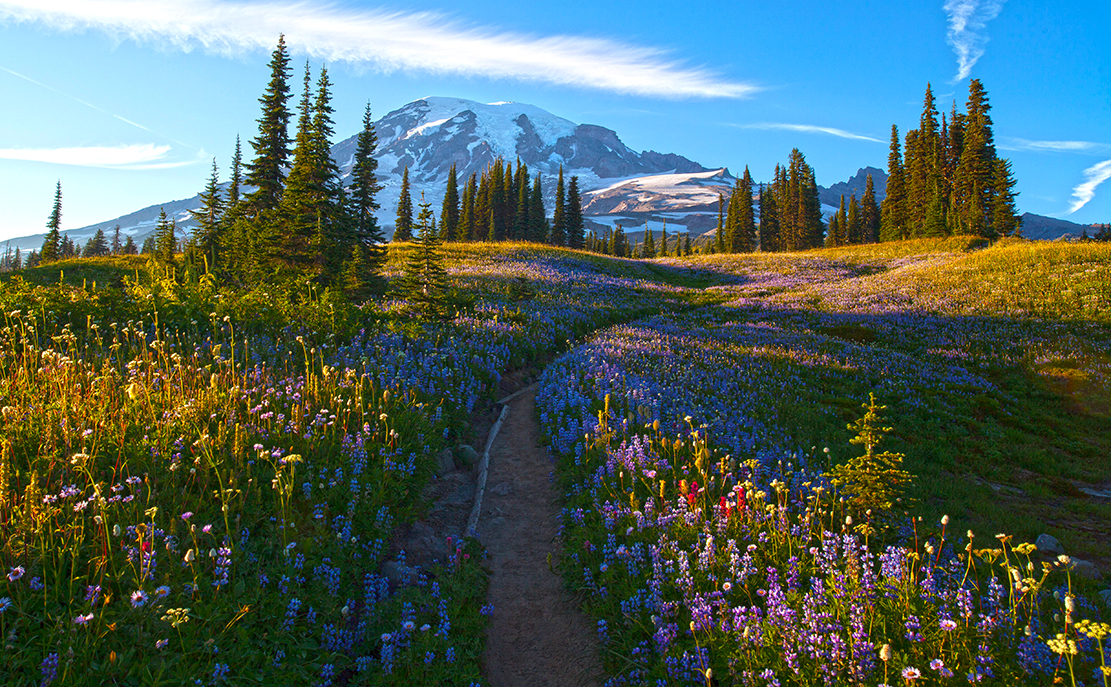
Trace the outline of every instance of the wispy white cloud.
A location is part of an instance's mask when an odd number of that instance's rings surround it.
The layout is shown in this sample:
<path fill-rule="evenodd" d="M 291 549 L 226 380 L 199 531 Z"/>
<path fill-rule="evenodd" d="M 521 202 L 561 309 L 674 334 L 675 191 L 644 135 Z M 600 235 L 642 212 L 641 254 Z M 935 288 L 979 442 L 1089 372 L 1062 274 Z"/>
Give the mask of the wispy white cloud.
<path fill-rule="evenodd" d="M 1006 138 L 998 147 L 1005 150 L 1018 151 L 1080 152 L 1088 152 L 1102 150 L 1111 147 L 1105 144 L 1085 141 L 1036 141 L 1019 138 Z"/>
<path fill-rule="evenodd" d="M 363 64 L 383 72 L 406 70 L 535 81 L 631 94 L 677 98 L 747 97 L 759 89 L 753 85 L 726 80 L 705 68 L 687 66 L 664 51 L 605 39 L 564 35 L 534 36 L 469 25 L 432 11 L 409 13 L 347 7 L 316 0 L 241 2 L 161 0 L 0 0 L 0 20 L 39 23 L 60 30 L 98 30 L 115 37 L 171 46 L 186 51 L 199 47 L 210 52 L 229 54 L 271 48 L 282 31 L 291 50 L 314 58 Z"/>
<path fill-rule="evenodd" d="M 1075 187 L 1072 194 L 1075 199 L 1071 205 L 1067 214 L 1075 213 L 1085 205 L 1094 197 L 1096 188 L 1102 183 L 1111 177 L 1111 158 L 1084 170 L 1085 181 Z"/>
<path fill-rule="evenodd" d="M 161 169 L 197 164 L 197 160 L 185 161 L 167 161 L 166 156 L 172 147 L 166 145 L 140 144 L 131 145 L 47 148 L 18 148 L 0 149 L 0 159 L 28 161 L 88 167 L 140 170 Z"/>
<path fill-rule="evenodd" d="M 958 72 L 953 81 L 957 82 L 969 77 L 972 68 L 984 53 L 988 39 L 984 32 L 987 23 L 996 17 L 1001 11 L 1005 0 L 946 0 L 944 7 L 948 17 L 949 28 L 947 34 L 948 43 L 953 47 L 958 59 Z"/>
<path fill-rule="evenodd" d="M 869 141 L 880 143 L 885 142 L 879 139 L 846 131 L 838 128 L 785 123 L 755 123 L 751 124 L 730 124 L 739 128 L 765 130 L 782 130 L 808 133 L 825 134 L 848 139 Z"/>

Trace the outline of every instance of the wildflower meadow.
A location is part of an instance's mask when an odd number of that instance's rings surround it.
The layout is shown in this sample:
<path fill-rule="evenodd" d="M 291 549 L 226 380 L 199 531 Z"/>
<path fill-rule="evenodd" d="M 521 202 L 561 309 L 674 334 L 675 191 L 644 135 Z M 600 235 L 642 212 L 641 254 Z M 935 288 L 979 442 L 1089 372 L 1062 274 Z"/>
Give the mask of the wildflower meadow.
<path fill-rule="evenodd" d="M 237 285 L 168 273 L 141 257 L 64 261 L 9 275 L 0 290 L 0 630 L 3 684 L 481 685 L 487 578 L 479 539 L 452 538 L 446 559 L 398 584 L 382 572 L 386 559 L 405 560 L 395 533 L 428 510 L 420 495 L 434 477 L 436 455 L 482 436 L 473 419 L 496 398 L 503 373 L 542 368 L 536 404 L 564 499 L 562 573 L 592 616 L 611 685 L 1108 684 L 1108 612 L 1069 556 L 1047 557 L 1027 542 L 1054 522 L 1064 546 L 1106 563 L 1111 505 L 1079 488 L 1111 481 L 1108 432 L 1111 256 L 1104 249 L 1009 242 L 990 246 L 913 242 L 769 256 L 718 256 L 632 261 L 525 244 L 456 244 L 444 248 L 449 285 L 444 317 L 422 318 L 401 295 L 359 303 L 309 283 Z M 394 245 L 385 276 L 397 281 L 411 247 Z"/>

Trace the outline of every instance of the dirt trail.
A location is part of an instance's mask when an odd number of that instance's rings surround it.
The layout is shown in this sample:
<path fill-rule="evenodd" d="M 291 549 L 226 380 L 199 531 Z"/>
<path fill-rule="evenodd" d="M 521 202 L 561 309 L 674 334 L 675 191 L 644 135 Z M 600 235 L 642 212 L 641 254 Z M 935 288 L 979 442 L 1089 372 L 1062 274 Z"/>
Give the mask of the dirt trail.
<path fill-rule="evenodd" d="M 539 446 L 539 429 L 534 410 L 535 390 L 530 390 L 509 402 L 509 411 L 490 451 L 489 473 L 477 531 L 486 548 L 491 572 L 488 601 L 494 608 L 488 630 L 485 659 L 486 677 L 494 687 L 599 685 L 600 668 L 596 632 L 588 618 L 579 611 L 574 596 L 563 588 L 561 577 L 549 568 L 549 555 L 556 561 L 560 549 L 556 537 L 559 514 L 559 495 L 551 480 L 552 465 L 546 450 Z"/>

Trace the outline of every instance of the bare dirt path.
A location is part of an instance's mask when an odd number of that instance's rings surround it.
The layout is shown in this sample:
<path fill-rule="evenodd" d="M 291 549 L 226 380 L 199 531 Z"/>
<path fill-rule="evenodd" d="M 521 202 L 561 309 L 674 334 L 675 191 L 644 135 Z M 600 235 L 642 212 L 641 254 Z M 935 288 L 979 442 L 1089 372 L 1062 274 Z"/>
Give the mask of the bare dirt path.
<path fill-rule="evenodd" d="M 588 618 L 580 612 L 572 594 L 564 589 L 560 576 L 549 567 L 549 554 L 554 562 L 560 553 L 557 532 L 559 513 L 559 496 L 551 479 L 552 465 L 546 450 L 539 445 L 539 429 L 534 410 L 534 388 L 509 401 L 509 411 L 490 451 L 488 479 L 477 530 L 486 548 L 491 572 L 488 601 L 495 608 L 488 629 L 485 659 L 486 675 L 493 687 L 599 685 L 601 674 L 595 630 Z"/>

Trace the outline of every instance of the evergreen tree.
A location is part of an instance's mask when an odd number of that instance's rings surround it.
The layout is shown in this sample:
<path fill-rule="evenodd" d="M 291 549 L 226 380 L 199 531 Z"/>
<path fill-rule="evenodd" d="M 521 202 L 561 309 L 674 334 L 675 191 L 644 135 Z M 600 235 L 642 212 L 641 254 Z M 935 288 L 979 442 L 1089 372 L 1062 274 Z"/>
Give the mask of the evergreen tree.
<path fill-rule="evenodd" d="M 669 252 L 668 237 L 666 227 L 666 218 L 663 222 L 659 253 L 660 257 L 667 257 Z"/>
<path fill-rule="evenodd" d="M 169 263 L 173 262 L 177 247 L 176 222 L 167 217 L 164 208 L 160 208 L 160 215 L 154 231 L 154 255 L 158 260 Z"/>
<path fill-rule="evenodd" d="M 486 174 L 487 186 L 487 199 L 489 210 L 486 227 L 486 240 L 491 242 L 502 241 L 505 237 L 506 199 L 505 176 L 505 164 L 501 158 L 497 158 Z"/>
<path fill-rule="evenodd" d="M 760 248 L 761 252 L 774 252 L 779 250 L 779 220 L 775 197 L 771 189 L 762 187 L 759 194 L 760 212 L 759 237 Z"/>
<path fill-rule="evenodd" d="M 776 197 L 780 234 L 780 249 L 789 251 L 804 250 L 822 245 L 826 227 L 822 217 L 813 170 L 806 162 L 804 156 L 797 148 L 792 150 L 787 168 L 777 167 L 776 178 L 772 185 L 772 191 Z"/>
<path fill-rule="evenodd" d="M 240 138 L 237 133 L 236 143 L 231 165 L 227 204 L 229 212 L 234 212 L 238 209 L 240 202 L 241 186 L 243 182 L 242 169 L 242 155 Z"/>
<path fill-rule="evenodd" d="M 871 174 L 867 175 L 865 191 L 861 203 L 861 243 L 874 243 L 879 240 L 880 220 L 880 210 L 876 202 L 873 180 Z"/>
<path fill-rule="evenodd" d="M 126 255 L 138 255 L 138 249 L 134 241 L 133 237 L 128 235 L 121 249 L 121 254 Z"/>
<path fill-rule="evenodd" d="M 527 240 L 543 244 L 547 239 L 548 228 L 543 199 L 541 173 L 538 172 L 533 182 L 530 195 L 529 208 L 529 226 Z"/>
<path fill-rule="evenodd" d="M 531 214 L 531 187 L 529 179 L 527 166 L 518 162 L 517 171 L 514 177 L 514 181 L 516 192 L 516 206 L 513 236 L 514 240 L 522 241 L 530 240 Z"/>
<path fill-rule="evenodd" d="M 993 175 L 995 152 L 991 128 L 990 105 L 981 83 L 978 79 L 971 79 L 969 85 L 969 93 L 965 117 L 964 142 L 954 180 L 954 197 L 952 203 L 956 216 L 956 225 L 958 233 L 982 236 L 989 236 L 986 208 L 991 204 L 990 191 L 994 188 Z"/>
<path fill-rule="evenodd" d="M 477 241 L 484 241 L 488 239 L 492 213 L 491 196 L 490 168 L 486 168 L 482 173 L 479 179 L 475 196 L 474 221 L 474 231 L 472 238 Z"/>
<path fill-rule="evenodd" d="M 41 254 L 37 251 L 32 250 L 29 254 L 25 262 L 24 267 L 26 268 L 30 268 L 38 266 L 41 262 Z"/>
<path fill-rule="evenodd" d="M 844 235 L 847 243 L 853 245 L 862 243 L 861 211 L 854 192 L 851 196 L 846 217 L 846 226 L 844 231 Z"/>
<path fill-rule="evenodd" d="M 152 235 L 144 239 L 139 253 L 143 255 L 153 256 L 156 252 L 156 242 L 155 237 Z"/>
<path fill-rule="evenodd" d="M 408 167 L 406 166 L 403 171 L 401 186 L 397 208 L 394 233 L 392 238 L 393 242 L 411 241 L 413 237 L 412 233 L 413 227 L 413 211 L 409 180 Z"/>
<path fill-rule="evenodd" d="M 558 246 L 562 246 L 566 245 L 566 228 L 564 214 L 566 210 L 566 196 L 564 184 L 563 168 L 560 164 L 558 176 L 554 211 L 550 234 L 550 244 Z"/>
<path fill-rule="evenodd" d="M 428 317 L 441 317 L 446 315 L 447 274 L 439 248 L 441 244 L 434 217 L 429 203 L 425 202 L 423 192 L 417 221 L 419 233 L 416 246 L 408 258 L 404 275 L 399 282 L 400 294 L 417 310 Z"/>
<path fill-rule="evenodd" d="M 456 168 L 454 162 L 449 169 L 445 193 L 443 201 L 440 219 L 440 235 L 442 241 L 452 241 L 457 239 L 460 215 L 458 183 Z"/>
<path fill-rule="evenodd" d="M 908 237 L 906 199 L 906 193 L 902 160 L 901 146 L 897 127 L 892 125 L 888 166 L 888 178 L 886 195 L 881 206 L 881 216 L 880 241 L 890 241 L 903 239 Z"/>
<path fill-rule="evenodd" d="M 210 269 L 215 267 L 225 207 L 219 184 L 217 163 L 214 157 L 210 177 L 205 188 L 199 196 L 200 206 L 197 210 L 191 210 L 190 214 L 197 223 L 197 227 L 192 234 L 197 247 L 207 259 Z"/>
<path fill-rule="evenodd" d="M 685 256 L 690 256 L 692 253 L 692 248 L 689 231 L 684 233 L 683 254 Z"/>
<path fill-rule="evenodd" d="M 646 220 L 644 239 L 642 246 L 640 257 L 644 259 L 651 259 L 656 257 L 656 248 L 652 230 L 649 223 Z"/>
<path fill-rule="evenodd" d="M 120 237 L 121 235 L 121 228 L 119 224 L 114 226 L 113 237 L 111 244 L 110 251 L 112 255 L 119 255 L 122 249 L 122 245 Z"/>
<path fill-rule="evenodd" d="M 1016 208 L 1015 201 L 1017 194 L 1013 189 L 1017 182 L 1012 176 L 1010 159 L 998 158 L 993 161 L 992 188 L 990 214 L 990 235 L 994 237 L 1013 236 L 1020 234 L 1021 220 Z"/>
<path fill-rule="evenodd" d="M 61 258 L 61 237 L 60 232 L 62 195 L 59 180 L 56 185 L 56 189 L 53 207 L 46 225 L 47 231 L 39 254 L 41 263 L 45 264 Z"/>
<path fill-rule="evenodd" d="M 735 253 L 755 251 L 756 239 L 756 230 L 752 195 L 753 183 L 747 164 L 743 176 L 739 183 L 740 198 L 737 203 L 738 214 L 729 251 Z"/>
<path fill-rule="evenodd" d="M 460 221 L 458 228 L 456 240 L 461 241 L 476 241 L 475 224 L 476 211 L 477 177 L 473 172 L 465 183 L 461 202 Z"/>
<path fill-rule="evenodd" d="M 377 177 L 378 162 L 375 156 L 378 142 L 371 114 L 369 101 L 364 109 L 363 127 L 358 136 L 351 172 L 351 178 L 348 195 L 349 201 L 349 211 L 355 224 L 355 231 L 360 243 L 365 247 L 382 243 L 384 238 L 375 213 L 381 207 L 376 196 L 384 188 Z"/>
<path fill-rule="evenodd" d="M 717 220 L 717 224 L 715 230 L 715 234 L 709 245 L 711 254 L 714 248 L 718 248 L 718 252 L 724 252 L 725 246 L 725 240 L 726 224 L 724 208 L 724 199 L 723 194 L 719 192 Z"/>
<path fill-rule="evenodd" d="M 279 41 L 270 61 L 271 77 L 268 87 L 259 101 L 262 106 L 262 114 L 258 121 L 259 127 L 258 136 L 250 142 L 255 154 L 255 159 L 247 165 L 246 183 L 257 188 L 247 199 L 256 213 L 277 207 L 281 199 L 285 177 L 284 173 L 289 156 L 289 142 L 288 127 L 290 114 L 286 105 L 290 91 L 288 83 L 289 73 L 289 57 L 283 35 L 279 35 Z"/>
<path fill-rule="evenodd" d="M 354 246 L 344 271 L 345 288 L 349 293 L 359 296 L 379 293 L 384 289 L 385 283 L 381 275 L 387 256 L 384 233 L 378 223 L 376 212 L 380 207 L 376 196 L 383 188 L 377 177 L 378 162 L 375 156 L 378 146 L 369 101 L 364 111 L 363 127 L 358 136 L 351 172 L 351 179 L 348 197 L 348 211 L 354 232 Z"/>
<path fill-rule="evenodd" d="M 61 259 L 65 259 L 79 256 L 79 251 L 78 247 L 70 236 L 67 235 L 62 237 L 59 251 Z"/>
<path fill-rule="evenodd" d="M 98 257 L 108 255 L 110 251 L 109 245 L 105 234 L 102 228 L 98 228 L 94 235 L 85 245 L 82 252 L 83 257 Z"/>
<path fill-rule="evenodd" d="M 566 196 L 566 206 L 564 212 L 564 228 L 567 238 L 567 246 L 574 249 L 582 249 L 584 242 L 584 222 L 578 184 L 578 176 L 572 176 L 568 185 Z"/>
<path fill-rule="evenodd" d="M 942 179 L 942 144 L 937 119 L 938 115 L 931 87 L 927 84 L 919 129 L 907 132 L 905 150 L 906 212 L 909 236 L 923 236 L 926 231 L 927 217 Z"/>
<path fill-rule="evenodd" d="M 825 247 L 835 247 L 839 245 L 840 235 L 840 229 L 838 225 L 840 212 L 835 212 L 830 217 L 826 232 L 825 243 Z M 841 209 L 844 210 L 844 197 L 842 193 L 841 200 Z"/>

